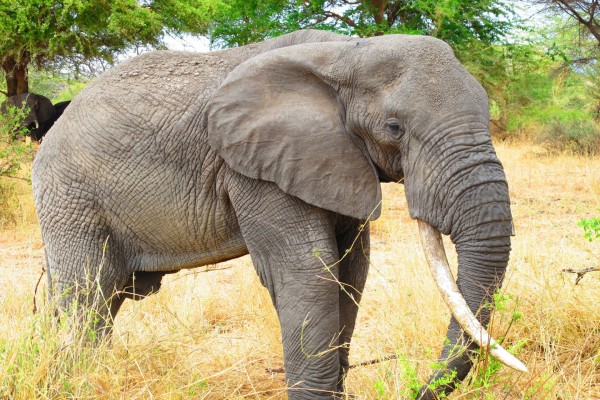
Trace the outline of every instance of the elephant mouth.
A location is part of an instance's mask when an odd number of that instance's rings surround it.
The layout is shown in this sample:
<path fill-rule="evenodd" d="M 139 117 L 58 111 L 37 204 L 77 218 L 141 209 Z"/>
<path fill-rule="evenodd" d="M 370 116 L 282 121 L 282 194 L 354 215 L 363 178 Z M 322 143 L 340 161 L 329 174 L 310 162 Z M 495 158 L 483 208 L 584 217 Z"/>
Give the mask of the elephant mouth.
<path fill-rule="evenodd" d="M 446 257 L 445 251 L 440 232 L 428 223 L 417 219 L 419 228 L 421 240 L 425 255 L 435 282 L 444 300 L 451 312 L 462 328 L 480 348 L 487 349 L 491 355 L 509 367 L 522 372 L 528 372 L 527 367 L 519 360 L 504 349 L 493 339 L 471 311 L 459 289 L 456 284 Z"/>
<path fill-rule="evenodd" d="M 395 181 L 390 177 L 374 162 L 373 163 L 373 164 L 376 170 L 378 177 L 379 181 L 382 183 L 389 183 Z"/>

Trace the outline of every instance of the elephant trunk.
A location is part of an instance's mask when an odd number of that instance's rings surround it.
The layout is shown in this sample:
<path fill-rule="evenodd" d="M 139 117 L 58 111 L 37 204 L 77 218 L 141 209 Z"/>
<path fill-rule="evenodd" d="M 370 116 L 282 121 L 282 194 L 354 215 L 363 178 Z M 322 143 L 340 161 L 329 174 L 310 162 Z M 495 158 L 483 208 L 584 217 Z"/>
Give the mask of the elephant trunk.
<path fill-rule="evenodd" d="M 432 274 L 441 293 L 452 314 L 452 319 L 449 326 L 438 369 L 431 376 L 427 385 L 421 388 L 418 399 L 436 399 L 442 393 L 450 393 L 458 382 L 462 381 L 471 369 L 473 362 L 469 353 L 481 347 L 487 349 L 491 355 L 510 367 L 523 372 L 527 372 L 525 365 L 501 347 L 488 333 L 485 328 L 489 321 L 494 293 L 501 284 L 507 264 L 510 247 L 510 236 L 502 236 L 472 239 L 462 242 L 456 243 L 458 258 L 458 280 L 454 281 L 445 253 L 440 232 L 428 223 L 420 220 L 418 222 L 423 246 Z"/>
<path fill-rule="evenodd" d="M 508 189 L 504 172 L 489 141 L 482 136 L 480 145 L 471 146 L 472 151 L 457 152 L 445 168 L 428 169 L 426 174 L 419 176 L 421 169 L 417 169 L 415 174 L 407 176 L 407 198 L 412 218 L 418 219 L 424 249 L 435 280 L 452 315 L 444 346 L 439 359 L 439 366 L 419 394 L 419 399 L 437 399 L 442 392 L 449 394 L 457 384 L 466 377 L 472 366 L 471 353 L 479 348 L 486 348 L 491 355 L 514 369 L 527 372 L 526 367 L 497 344 L 485 330 L 490 318 L 494 293 L 501 285 L 508 262 L 510 250 L 510 237 L 513 233 L 513 228 Z M 458 254 L 458 275 L 455 282 L 447 262 L 440 233 L 449 234 Z"/>

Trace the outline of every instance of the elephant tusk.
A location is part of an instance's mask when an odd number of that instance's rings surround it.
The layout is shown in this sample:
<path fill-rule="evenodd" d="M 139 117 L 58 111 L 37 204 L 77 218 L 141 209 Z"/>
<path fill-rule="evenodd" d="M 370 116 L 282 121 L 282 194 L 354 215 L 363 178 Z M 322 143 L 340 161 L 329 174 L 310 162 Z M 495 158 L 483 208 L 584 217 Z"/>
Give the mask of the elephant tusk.
<path fill-rule="evenodd" d="M 470 309 L 456 284 L 447 260 L 440 232 L 428 223 L 417 219 L 423 248 L 434 279 L 449 309 L 462 328 L 474 341 L 481 348 L 487 349 L 491 355 L 509 367 L 522 372 L 528 372 L 527 367 L 519 360 L 504 349 L 493 339 L 473 314 Z"/>
<path fill-rule="evenodd" d="M 35 129 L 38 130 L 39 128 L 39 124 L 37 120 L 33 121 L 35 122 Z"/>

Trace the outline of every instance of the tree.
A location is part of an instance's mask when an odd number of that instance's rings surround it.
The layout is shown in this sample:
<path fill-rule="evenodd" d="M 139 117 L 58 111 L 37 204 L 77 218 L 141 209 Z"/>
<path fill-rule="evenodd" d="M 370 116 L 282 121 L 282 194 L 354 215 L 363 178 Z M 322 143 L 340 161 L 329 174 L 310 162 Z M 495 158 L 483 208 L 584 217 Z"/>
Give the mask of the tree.
<path fill-rule="evenodd" d="M 591 35 L 597 40 L 600 46 L 600 22 L 598 19 L 600 13 L 599 9 L 600 5 L 598 0 L 584 1 L 586 0 L 540 0 L 535 2 L 535 3 L 546 6 L 553 11 L 565 14 L 572 18 L 588 30 Z"/>
<path fill-rule="evenodd" d="M 94 61 L 113 63 L 117 55 L 133 48 L 146 47 L 156 48 L 162 45 L 161 41 L 165 34 L 178 35 L 185 33 L 197 35 L 205 33 L 210 19 L 221 5 L 221 0 L 108 0 L 98 1 L 76 0 L 0 0 L 0 63 L 6 82 L 6 96 L 28 92 L 28 68 L 32 64 L 41 69 L 75 69 L 87 62 Z"/>
<path fill-rule="evenodd" d="M 365 37 L 391 33 L 416 33 L 430 35 L 440 38 L 454 45 L 460 45 L 474 40 L 491 43 L 505 36 L 512 25 L 513 13 L 504 1 L 485 0 L 340 0 L 223 0 L 229 6 L 216 16 L 209 30 L 213 45 L 218 47 L 242 45 L 302 28 L 313 28 L 331 30 L 350 35 Z"/>

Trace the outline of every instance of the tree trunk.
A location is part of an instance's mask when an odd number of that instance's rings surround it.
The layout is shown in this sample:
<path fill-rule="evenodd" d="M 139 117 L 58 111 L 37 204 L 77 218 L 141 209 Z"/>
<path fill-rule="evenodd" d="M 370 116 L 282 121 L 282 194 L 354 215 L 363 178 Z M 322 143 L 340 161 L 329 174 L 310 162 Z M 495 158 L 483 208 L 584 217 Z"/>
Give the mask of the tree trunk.
<path fill-rule="evenodd" d="M 379 25 L 385 22 L 384 17 L 385 10 L 388 4 L 388 0 L 371 0 L 371 6 L 375 23 Z M 375 32 L 375 36 L 379 36 L 384 35 L 382 31 Z"/>
<path fill-rule="evenodd" d="M 4 72 L 7 86 L 7 96 L 13 96 L 19 94 L 29 92 L 28 83 L 28 77 L 27 68 L 28 70 L 29 57 L 28 53 L 23 53 L 18 60 L 13 56 L 9 56 L 4 59 L 2 63 L 2 68 Z"/>

